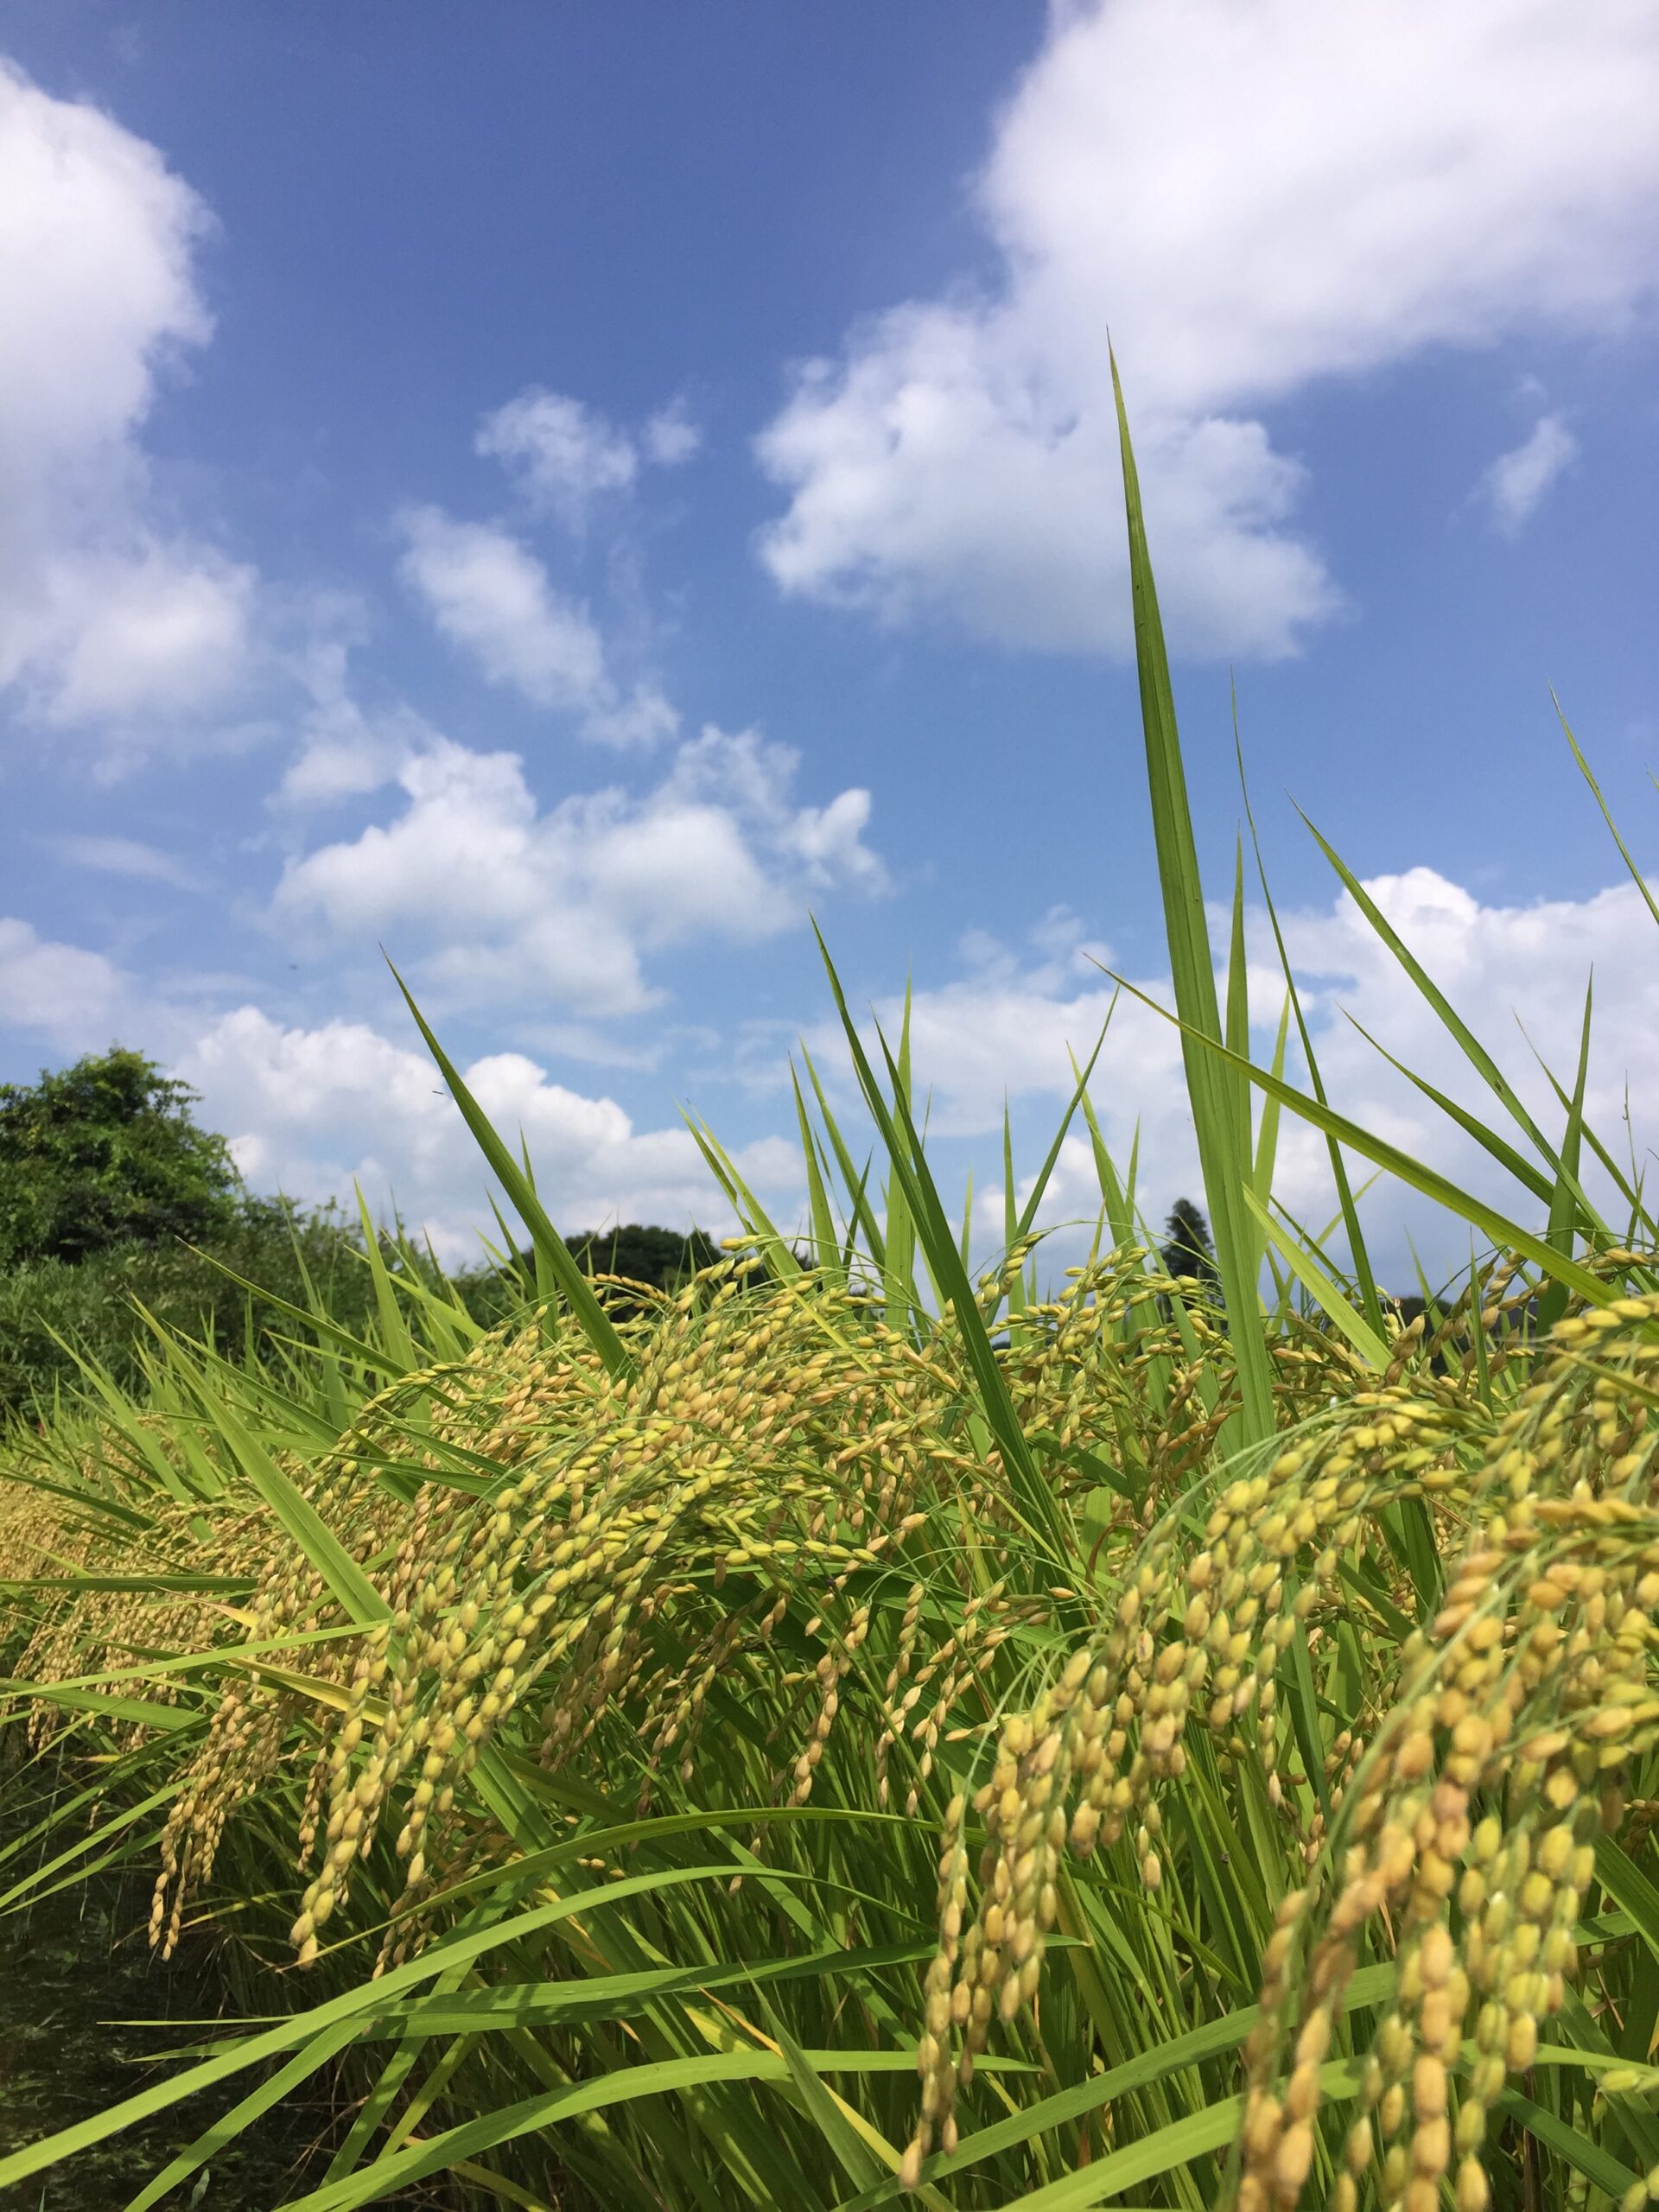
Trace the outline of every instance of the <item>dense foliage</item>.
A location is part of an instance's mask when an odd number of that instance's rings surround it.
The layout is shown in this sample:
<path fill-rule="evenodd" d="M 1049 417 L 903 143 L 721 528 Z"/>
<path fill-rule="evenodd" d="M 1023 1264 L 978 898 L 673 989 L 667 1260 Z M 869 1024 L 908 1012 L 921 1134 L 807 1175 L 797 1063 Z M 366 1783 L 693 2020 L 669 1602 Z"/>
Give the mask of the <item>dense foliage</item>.
<path fill-rule="evenodd" d="M 1551 1135 L 1492 1077 L 1510 1130 L 1452 1110 L 1525 1194 L 1516 1217 L 1344 1118 L 1325 1098 L 1306 1033 L 1307 1091 L 1251 1060 L 1242 887 L 1218 995 L 1128 435 L 1124 450 L 1149 779 L 1213 1266 L 1193 1202 L 1160 1246 L 1103 1134 L 1084 1074 L 1035 1179 L 1005 1187 L 1006 1252 L 976 1275 L 919 1136 L 907 1031 L 872 1050 L 828 971 L 879 1164 L 832 1110 L 810 1055 L 800 1110 L 810 1237 L 785 1234 L 708 1131 L 699 1139 L 747 1241 L 675 1291 L 615 1293 L 582 1269 L 423 1020 L 439 1067 L 534 1247 L 499 1326 L 399 1252 L 364 1246 L 374 1311 L 348 1332 L 309 1294 L 267 1359 L 170 1345 L 137 1406 L 119 1397 L 14 1439 L 0 1471 L 0 1618 L 32 1800 L 22 1843 L 0 1850 L 0 1906 L 14 1909 L 107 1857 L 149 1865 L 157 1951 L 217 1943 L 247 2018 L 98 2116 L 0 2160 L 4 2190 L 194 2095 L 224 2102 L 131 2201 L 208 2189 L 218 2147 L 272 2104 L 321 2078 L 339 2085 L 341 2125 L 279 2212 L 345 2212 L 432 2179 L 475 2202 L 596 2212 L 872 2212 L 911 2191 L 935 2212 L 1080 2212 L 1087 2206 L 1343 2212 L 1639 2212 L 1659 2191 L 1659 1221 L 1584 1115 L 1584 1058 Z M 1468 1274 L 1408 1319 L 1378 1294 L 1348 1166 L 1357 1156 L 1452 1211 L 1482 1241 Z M 1087 1255 L 1057 1295 L 1040 1294 L 1034 1222 L 1074 1117 L 1083 1116 L 1100 1185 Z M 1328 1138 L 1343 1233 L 1312 1241 L 1272 1195 L 1284 1113 Z M 1342 880 L 1484 1079 L 1487 1055 L 1339 861 Z"/>
<path fill-rule="evenodd" d="M 676 1291 L 696 1273 L 715 1263 L 720 1255 L 712 1240 L 700 1230 L 683 1234 L 658 1227 L 632 1224 L 569 1239 L 570 1250 L 578 1265 L 591 1274 L 608 1274 L 660 1290 Z"/>
<path fill-rule="evenodd" d="M 365 1222 L 331 1205 L 307 1208 L 248 1191 L 236 1178 L 224 1139 L 197 1124 L 194 1094 L 138 1054 L 118 1047 L 43 1077 L 35 1087 L 0 1087 L 0 1421 L 86 1394 L 88 1360 L 123 1392 L 143 1395 L 161 1331 L 200 1340 L 224 1357 L 270 1359 L 295 1331 L 294 1312 L 316 1296 L 334 1326 L 360 1338 L 377 1307 L 373 1275 L 365 1262 Z M 707 1236 L 632 1224 L 571 1240 L 578 1267 L 670 1289 L 718 1256 Z M 534 1258 L 518 1255 L 502 1269 L 485 1260 L 454 1276 L 455 1292 L 478 1320 L 499 1320 L 534 1284 Z M 382 1238 L 387 1265 L 435 1285 L 440 1274 L 429 1252 L 395 1232 Z"/>
<path fill-rule="evenodd" d="M 373 1290 L 357 1235 L 331 1210 L 302 1211 L 280 1201 L 241 1194 L 204 1249 L 175 1241 L 118 1244 L 73 1262 L 58 1257 L 34 1259 L 0 1271 L 0 1414 L 22 1412 L 86 1390 L 84 1361 L 90 1359 L 125 1393 L 143 1395 L 147 1363 L 156 1353 L 156 1329 L 207 1340 L 226 1357 L 269 1357 L 294 1325 L 276 1300 L 304 1303 L 308 1281 L 315 1286 L 339 1325 L 359 1333 L 373 1309 Z M 273 1294 L 251 1300 L 226 1270 Z"/>
<path fill-rule="evenodd" d="M 224 1138 L 200 1128 L 192 1115 L 195 1095 L 141 1055 L 117 1046 L 58 1071 L 43 1071 L 37 1085 L 0 1084 L 0 1269 L 45 1261 L 71 1263 L 124 1246 L 151 1246 L 181 1238 L 200 1243 L 229 1229 L 237 1216 L 237 1175 Z"/>

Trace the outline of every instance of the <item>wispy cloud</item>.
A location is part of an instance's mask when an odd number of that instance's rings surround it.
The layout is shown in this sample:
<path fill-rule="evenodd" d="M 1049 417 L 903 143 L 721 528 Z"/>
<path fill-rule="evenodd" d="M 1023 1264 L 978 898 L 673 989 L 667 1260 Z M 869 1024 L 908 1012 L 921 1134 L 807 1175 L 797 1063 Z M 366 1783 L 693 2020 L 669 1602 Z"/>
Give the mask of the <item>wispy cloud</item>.
<path fill-rule="evenodd" d="M 200 876 L 176 857 L 143 842 L 117 836 L 70 836 L 51 840 L 51 850 L 72 867 L 130 880 L 162 883 L 185 891 L 202 888 Z"/>
<path fill-rule="evenodd" d="M 1542 416 L 1523 443 L 1499 456 L 1484 473 L 1479 488 L 1494 527 L 1506 538 L 1516 536 L 1562 473 L 1578 455 L 1579 442 L 1557 414 Z"/>
<path fill-rule="evenodd" d="M 482 419 L 474 442 L 477 453 L 501 461 L 534 504 L 580 531 L 594 507 L 607 496 L 631 491 L 643 466 L 676 467 L 692 458 L 702 443 L 702 430 L 690 417 L 683 399 L 677 399 L 649 417 L 636 435 L 614 425 L 602 413 L 575 397 L 531 385 Z"/>
<path fill-rule="evenodd" d="M 431 505 L 410 508 L 401 518 L 406 548 L 401 572 L 443 635 L 474 659 L 488 681 L 513 688 L 536 705 L 571 714 L 586 736 L 619 747 L 648 745 L 677 728 L 678 715 L 661 693 L 647 684 L 624 694 L 608 671 L 604 641 L 586 607 L 556 588 L 543 564 L 520 539 L 498 524 L 465 523 Z"/>

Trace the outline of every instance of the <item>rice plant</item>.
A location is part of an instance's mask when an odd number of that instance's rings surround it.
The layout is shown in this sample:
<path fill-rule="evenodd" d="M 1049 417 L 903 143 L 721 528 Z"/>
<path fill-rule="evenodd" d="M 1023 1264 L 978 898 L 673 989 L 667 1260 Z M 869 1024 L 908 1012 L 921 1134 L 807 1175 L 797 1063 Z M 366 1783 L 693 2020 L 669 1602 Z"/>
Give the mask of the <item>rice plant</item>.
<path fill-rule="evenodd" d="M 1336 871 L 1486 1084 L 1508 1128 L 1440 1101 L 1521 1188 L 1518 1219 L 1351 1122 L 1327 1097 L 1287 964 L 1276 1052 L 1252 1058 L 1241 871 L 1218 986 L 1128 428 L 1123 461 L 1145 736 L 1173 982 L 1216 1274 L 1173 1281 L 1093 1103 L 1091 1058 L 1024 1203 L 1007 1156 L 1004 1254 L 980 1274 L 920 1136 L 907 1030 L 867 1040 L 825 957 L 874 1148 L 838 1115 L 810 1057 L 797 1087 L 808 1229 L 768 1218 L 712 1131 L 693 1128 L 744 1234 L 676 1294 L 586 1277 L 416 1010 L 442 1076 L 531 1239 L 535 1282 L 498 1329 L 366 1238 L 375 1319 L 348 1332 L 314 1298 L 263 1363 L 159 1332 L 137 1396 L 95 1375 L 81 1406 L 6 1443 L 0 1494 L 6 1698 L 31 1809 L 0 1856 L 0 1905 L 10 1910 L 118 1859 L 153 1867 L 156 1947 L 212 1946 L 244 2017 L 102 2114 L 0 2160 L 0 2188 L 32 2181 L 137 2121 L 207 2091 L 232 2101 L 132 2196 L 130 2212 L 197 2187 L 230 2135 L 308 2082 L 329 2085 L 340 2125 L 281 2212 L 340 2212 L 434 2181 L 455 2202 L 624 2209 L 1090 2207 L 1637 2207 L 1659 2196 L 1659 1702 L 1651 1660 L 1659 1592 L 1659 1255 L 1639 1179 L 1584 1119 L 1588 1025 L 1552 1138 L 1334 852 Z M 1480 1237 L 1470 1272 L 1408 1323 L 1378 1292 L 1349 1171 L 1357 1158 L 1441 1204 Z M 1081 1117 L 1101 1195 L 1087 1261 L 1046 1286 L 1036 1223 L 1064 1139 Z M 1277 1133 L 1289 1113 L 1325 1135 L 1339 1211 L 1328 1236 L 1306 1234 L 1273 1198 Z"/>

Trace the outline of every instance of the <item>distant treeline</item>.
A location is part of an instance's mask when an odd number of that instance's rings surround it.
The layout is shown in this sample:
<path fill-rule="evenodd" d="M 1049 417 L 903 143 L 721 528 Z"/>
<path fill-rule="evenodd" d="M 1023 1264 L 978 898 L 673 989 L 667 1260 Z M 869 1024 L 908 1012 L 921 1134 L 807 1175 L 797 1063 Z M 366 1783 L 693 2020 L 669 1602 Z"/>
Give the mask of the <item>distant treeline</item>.
<path fill-rule="evenodd" d="M 370 1329 L 377 1306 L 359 1219 L 333 1205 L 309 1208 L 247 1190 L 222 1137 L 197 1123 L 195 1095 L 141 1054 L 117 1046 L 26 1084 L 0 1084 L 0 1419 L 84 1389 L 83 1357 L 100 1366 L 124 1391 L 141 1389 L 151 1323 L 209 1343 L 226 1358 L 264 1357 L 302 1331 L 283 1306 L 308 1307 L 315 1297 L 338 1325 L 356 1335 Z M 708 1235 L 632 1224 L 568 1239 L 580 1265 L 667 1290 L 721 1255 Z M 478 1265 L 447 1275 L 473 1317 L 490 1326 L 512 1311 L 534 1278 L 533 1261 L 503 1269 L 481 1255 Z M 382 1234 L 381 1252 L 392 1270 L 414 1270 L 435 1285 L 444 1273 L 418 1243 Z"/>

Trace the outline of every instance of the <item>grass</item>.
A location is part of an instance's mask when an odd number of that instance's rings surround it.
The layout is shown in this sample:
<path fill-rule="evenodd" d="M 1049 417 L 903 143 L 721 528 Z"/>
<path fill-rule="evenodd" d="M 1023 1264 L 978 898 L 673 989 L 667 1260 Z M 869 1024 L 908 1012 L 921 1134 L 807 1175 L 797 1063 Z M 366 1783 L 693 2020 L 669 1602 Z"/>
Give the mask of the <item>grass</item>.
<path fill-rule="evenodd" d="M 1326 1096 L 1290 979 L 1272 1061 L 1251 1058 L 1241 863 L 1218 989 L 1128 429 L 1124 472 L 1147 753 L 1174 988 L 1222 1297 L 1167 1280 L 1080 1071 L 1061 1135 L 1080 1116 L 1100 1173 L 1094 1249 L 1057 1296 L 1040 1296 L 1033 1226 L 1060 1137 L 1022 1205 L 1007 1153 L 1003 1262 L 979 1278 L 920 1136 L 907 1033 L 865 1039 L 825 959 L 870 1129 L 843 1127 L 810 1060 L 797 1091 L 811 1249 L 766 1216 L 711 1131 L 696 1133 L 746 1232 L 730 1257 L 673 1295 L 613 1294 L 582 1274 L 417 1011 L 437 1064 L 533 1243 L 537 1294 L 491 1330 L 440 1279 L 367 1255 L 373 1309 L 349 1331 L 308 1297 L 263 1361 L 158 1338 L 144 1383 L 9 1442 L 0 1485 L 8 1700 L 29 1745 L 22 1821 L 0 1854 L 0 1909 L 18 1911 L 107 1863 L 151 1866 L 157 1949 L 212 1953 L 242 2010 L 158 2081 L 0 2160 L 0 2187 L 22 2188 L 193 2099 L 217 2112 L 134 2190 L 130 2211 L 198 2190 L 230 2139 L 276 2103 L 323 2086 L 341 2123 L 281 2212 L 340 2212 L 430 2183 L 454 2202 L 710 2212 L 747 2207 L 1079 2207 L 1637 2206 L 1659 2160 L 1659 1919 L 1655 1438 L 1659 1268 L 1640 1183 L 1585 1120 L 1584 1043 L 1548 1133 L 1332 852 L 1333 866 L 1491 1093 L 1494 1126 L 1446 1106 L 1517 1182 L 1516 1218 L 1351 1123 Z M 1468 1276 L 1405 1329 L 1376 1289 L 1348 1160 L 1382 1167 L 1464 1220 L 1480 1243 Z M 1339 1181 L 1338 1230 L 1311 1236 L 1273 1198 L 1277 1133 L 1292 1114 L 1325 1134 Z M 1294 1022 L 1308 1088 L 1284 1071 Z"/>

